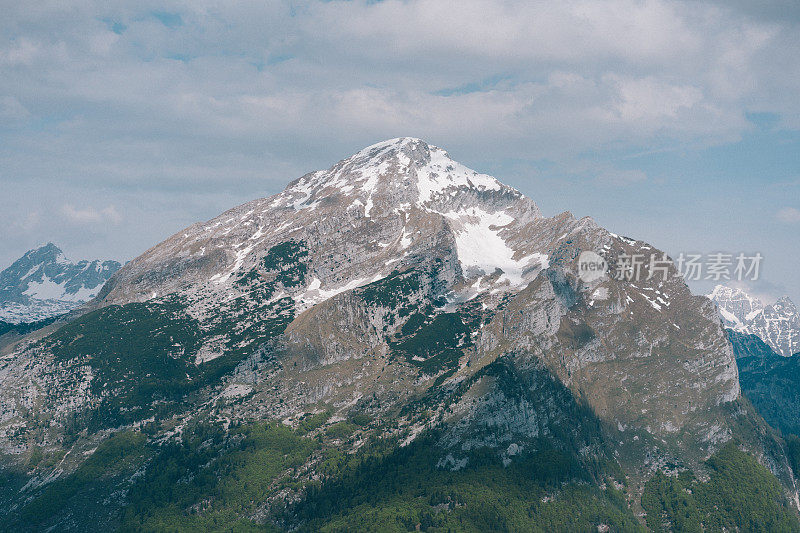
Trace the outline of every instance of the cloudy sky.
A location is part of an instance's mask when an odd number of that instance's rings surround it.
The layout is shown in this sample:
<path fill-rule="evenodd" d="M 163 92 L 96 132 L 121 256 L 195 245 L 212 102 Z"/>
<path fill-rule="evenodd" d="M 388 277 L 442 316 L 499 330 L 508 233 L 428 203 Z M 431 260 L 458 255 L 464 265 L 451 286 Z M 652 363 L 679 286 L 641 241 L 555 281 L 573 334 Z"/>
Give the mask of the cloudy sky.
<path fill-rule="evenodd" d="M 547 216 L 568 210 L 579 216 L 589 215 L 613 231 L 643 239 L 670 252 L 761 252 L 764 258 L 758 291 L 769 297 L 786 291 L 800 304 L 800 25 L 800 3 L 793 0 L 760 1 L 644 0 L 529 2 L 465 0 L 235 2 L 203 1 L 0 1 L 0 191 L 0 265 L 4 266 L 33 246 L 52 240 L 71 257 L 130 259 L 180 229 L 250 199 L 276 194 L 293 178 L 330 164 L 378 140 L 412 135 L 447 149 L 456 160 L 495 176 L 535 199 Z"/>

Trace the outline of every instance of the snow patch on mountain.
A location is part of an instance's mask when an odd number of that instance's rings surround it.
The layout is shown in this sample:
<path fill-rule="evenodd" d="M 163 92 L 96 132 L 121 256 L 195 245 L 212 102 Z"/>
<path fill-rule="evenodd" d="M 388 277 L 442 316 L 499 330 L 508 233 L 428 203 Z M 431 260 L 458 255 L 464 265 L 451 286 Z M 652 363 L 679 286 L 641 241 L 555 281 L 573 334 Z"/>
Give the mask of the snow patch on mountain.
<path fill-rule="evenodd" d="M 352 280 L 345 284 L 327 289 L 322 289 L 322 282 L 315 276 L 304 292 L 294 297 L 297 303 L 296 308 L 299 313 L 341 293 L 346 292 L 379 280 L 383 278 L 382 274 L 378 274 L 371 277 L 365 277 Z"/>
<path fill-rule="evenodd" d="M 460 212 L 445 213 L 445 216 L 453 222 L 458 257 L 463 270 L 468 276 L 493 274 L 499 268 L 502 272 L 500 281 L 507 281 L 514 287 L 522 285 L 524 271 L 532 266 L 538 266 L 538 271 L 547 267 L 547 255 L 540 253 L 534 253 L 515 260 L 516 252 L 501 235 L 501 230 L 513 222 L 514 218 L 503 212 L 490 213 L 477 207 L 473 207 Z"/>

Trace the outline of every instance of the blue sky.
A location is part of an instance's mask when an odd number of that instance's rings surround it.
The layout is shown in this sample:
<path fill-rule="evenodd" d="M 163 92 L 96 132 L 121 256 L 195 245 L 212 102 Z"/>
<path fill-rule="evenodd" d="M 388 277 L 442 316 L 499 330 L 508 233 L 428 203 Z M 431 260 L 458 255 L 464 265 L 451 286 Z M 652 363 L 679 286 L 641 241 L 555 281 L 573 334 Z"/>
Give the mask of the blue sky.
<path fill-rule="evenodd" d="M 71 256 L 130 259 L 185 226 L 253 198 L 271 195 L 305 172 L 325 167 L 371 143 L 396 136 L 416 136 L 447 149 L 456 160 L 495 176 L 532 197 L 549 216 L 565 210 L 592 217 L 612 231 L 644 239 L 669 252 L 762 252 L 764 278 L 752 288 L 767 300 L 785 292 L 800 303 L 800 238 L 800 8 L 796 2 L 623 0 L 544 2 L 419 0 L 252 2 L 84 2 L 0 3 L 0 184 L 5 200 L 0 217 L 0 264 L 6 264 L 40 242 L 55 241 Z"/>

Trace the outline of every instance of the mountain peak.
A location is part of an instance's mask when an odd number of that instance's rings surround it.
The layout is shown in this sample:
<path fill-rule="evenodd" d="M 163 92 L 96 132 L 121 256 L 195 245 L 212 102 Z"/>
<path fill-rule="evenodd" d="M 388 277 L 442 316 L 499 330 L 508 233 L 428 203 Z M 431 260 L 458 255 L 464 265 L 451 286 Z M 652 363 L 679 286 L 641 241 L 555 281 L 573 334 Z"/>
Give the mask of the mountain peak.
<path fill-rule="evenodd" d="M 718 284 L 714 288 L 710 294 L 708 294 L 708 298 L 712 299 L 719 298 L 744 298 L 753 302 L 760 302 L 757 298 L 750 297 L 743 289 L 736 287 L 731 287 L 726 285 Z"/>
<path fill-rule="evenodd" d="M 52 242 L 48 242 L 26 252 L 22 257 L 32 261 L 43 262 L 69 263 L 62 250 Z"/>
<path fill-rule="evenodd" d="M 784 309 L 790 312 L 795 313 L 797 312 L 797 308 L 793 301 L 789 297 L 788 295 L 784 295 L 779 298 L 774 305 L 777 309 L 779 307 Z"/>
<path fill-rule="evenodd" d="M 378 142 L 364 148 L 350 158 L 373 157 L 379 154 L 405 152 L 410 152 L 419 149 L 427 149 L 436 148 L 421 139 L 413 137 L 399 137 Z"/>
<path fill-rule="evenodd" d="M 46 318 L 64 313 L 94 298 L 102 286 L 121 266 L 117 261 L 83 260 L 76 264 L 67 259 L 60 248 L 51 242 L 49 242 L 29 251 L 0 273 L 0 320 L 12 322 L 27 322 Z"/>
<path fill-rule="evenodd" d="M 31 389 L 33 406 L 85 406 L 115 427 L 159 415 L 156 432 L 205 420 L 275 420 L 295 427 L 310 412 L 326 412 L 324 419 L 350 420 L 354 413 L 369 414 L 368 428 L 408 444 L 430 424 L 437 424 L 435 436 L 447 448 L 430 465 L 459 469 L 473 460 L 464 451 L 494 449 L 503 464 L 560 444 L 564 428 L 617 428 L 626 447 L 639 435 L 646 437 L 619 455 L 643 454 L 636 473 L 654 464 L 650 434 L 668 447 L 655 461 L 692 446 L 699 461 L 718 436 L 743 425 L 724 426 L 728 408 L 720 405 L 736 400 L 740 391 L 734 357 L 708 301 L 694 296 L 677 275 L 629 280 L 608 276 L 585 282 L 579 278 L 580 252 L 595 250 L 610 259 L 653 247 L 609 233 L 587 218 L 539 216 L 535 204 L 513 189 L 453 161 L 445 151 L 416 139 L 403 138 L 375 144 L 327 169 L 306 174 L 277 195 L 238 206 L 205 223 L 191 225 L 127 264 L 90 305 L 98 312 L 87 313 L 44 348 L 35 347 L 14 356 L 15 382 L 0 391 L 0 405 L 14 406 L 12 393 Z M 564 442 L 582 456 L 606 440 L 603 433 L 578 441 L 571 429 Z M 314 427 L 308 438 L 336 439 L 336 448 L 351 447 L 326 427 Z M 33 415 L 28 409 L 9 426 L 19 435 Z M 97 439 L 84 439 L 94 449 Z"/>
<path fill-rule="evenodd" d="M 446 164 L 458 165 L 446 151 L 421 139 L 412 137 L 398 137 L 373 144 L 363 149 L 344 160 L 354 166 L 359 166 L 368 168 L 378 166 L 388 161 L 397 161 L 402 168 L 421 167 L 430 164 L 434 158 L 440 163 Z"/>
<path fill-rule="evenodd" d="M 29 252 L 46 251 L 53 251 L 60 252 L 62 251 L 58 246 L 51 242 L 47 242 L 33 249 Z"/>
<path fill-rule="evenodd" d="M 284 207 L 292 207 L 296 210 L 315 208 L 322 204 L 344 204 L 345 210 L 357 204 L 363 208 L 365 216 L 370 217 L 374 206 L 384 207 L 384 212 L 390 212 L 403 205 L 444 214 L 458 208 L 454 204 L 463 204 L 463 194 L 504 196 L 506 203 L 523 200 L 527 205 L 527 214 L 535 219 L 542 216 L 535 204 L 514 189 L 503 184 L 491 176 L 479 173 L 453 160 L 445 150 L 414 137 L 401 137 L 380 142 L 367 147 L 327 169 L 310 173 L 290 183 L 280 196 Z"/>
<path fill-rule="evenodd" d="M 318 296 L 299 300 L 298 310 L 356 282 L 361 284 L 386 276 L 395 269 L 417 261 L 419 252 L 438 242 L 437 250 L 460 265 L 459 273 L 472 282 L 479 276 L 492 277 L 481 285 L 481 290 L 491 291 L 494 283 L 510 289 L 532 279 L 547 263 L 546 240 L 556 235 L 540 236 L 532 226 L 543 218 L 536 204 L 516 190 L 453 160 L 446 151 L 414 137 L 402 137 L 374 143 L 326 169 L 311 172 L 289 183 L 281 193 L 238 206 L 205 223 L 192 226 L 132 262 L 107 298 L 111 301 L 145 299 L 173 290 L 159 281 L 145 285 L 131 280 L 175 256 L 175 249 L 198 263 L 192 270 L 203 268 L 197 283 L 208 282 L 223 294 L 242 272 L 253 268 L 275 243 L 288 241 L 314 243 L 320 255 L 310 269 L 316 269 L 315 278 L 309 277 L 307 290 Z M 525 236 L 533 233 L 540 237 L 537 241 Z M 570 220 L 559 220 L 559 224 L 571 224 Z"/>

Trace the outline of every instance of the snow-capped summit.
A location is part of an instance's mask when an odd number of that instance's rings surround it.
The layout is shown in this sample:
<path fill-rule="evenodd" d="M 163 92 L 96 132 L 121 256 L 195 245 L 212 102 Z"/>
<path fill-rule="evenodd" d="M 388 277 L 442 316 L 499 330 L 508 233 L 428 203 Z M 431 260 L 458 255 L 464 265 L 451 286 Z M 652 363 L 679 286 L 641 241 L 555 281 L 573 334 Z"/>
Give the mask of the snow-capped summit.
<path fill-rule="evenodd" d="M 722 285 L 717 285 L 708 297 L 716 303 L 725 326 L 738 332 L 743 333 L 755 334 L 759 337 L 778 353 L 787 357 L 800 352 L 800 315 L 794 303 L 786 296 L 779 298 L 774 304 L 765 306 L 760 300 L 749 295 L 743 290 Z"/>
<path fill-rule="evenodd" d="M 373 211 L 375 207 L 394 207 L 398 204 L 406 204 L 422 209 L 440 213 L 450 210 L 456 197 L 464 193 L 496 192 L 506 194 L 518 199 L 523 198 L 521 193 L 501 183 L 493 177 L 479 173 L 453 160 L 446 151 L 416 138 L 402 137 L 374 144 L 341 161 L 329 169 L 310 173 L 291 183 L 281 195 L 284 206 L 291 206 L 297 210 L 316 208 L 321 201 L 339 197 L 351 201 L 350 207 L 360 207 L 366 217 L 374 216 Z M 530 216 L 541 216 L 534 203 L 529 201 Z M 391 205 L 378 205 L 380 200 L 391 200 Z"/>
<path fill-rule="evenodd" d="M 77 263 L 70 262 L 60 249 L 52 243 L 47 243 L 26 253 L 7 268 L 0 273 L 0 320 L 11 322 L 26 322 L 38 320 L 61 314 L 79 306 L 95 297 L 103 285 L 121 266 L 117 261 L 82 260 Z"/>
<path fill-rule="evenodd" d="M 402 137 L 374 144 L 341 161 L 328 170 L 313 172 L 292 183 L 279 197 L 278 206 L 291 207 L 298 211 L 316 209 L 324 204 L 333 205 L 366 218 L 392 216 L 403 212 L 406 220 L 400 244 L 409 243 L 410 227 L 414 219 L 427 213 L 445 216 L 455 231 L 458 256 L 463 270 L 489 275 L 499 268 L 505 275 L 504 279 L 519 284 L 523 270 L 535 263 L 545 265 L 545 258 L 540 254 L 520 254 L 506 242 L 502 229 L 514 223 L 517 227 L 542 216 L 533 201 L 489 175 L 479 173 L 452 159 L 446 151 L 416 138 Z"/>
<path fill-rule="evenodd" d="M 327 297 L 385 277 L 396 269 L 414 262 L 434 241 L 442 250 L 455 251 L 453 259 L 459 266 L 458 275 L 473 282 L 484 276 L 482 289 L 519 287 L 548 265 L 542 244 L 526 237 L 525 227 L 543 219 L 536 204 L 518 191 L 485 174 L 481 174 L 451 159 L 448 153 L 419 139 L 404 137 L 373 144 L 325 170 L 313 171 L 291 182 L 282 193 L 238 206 L 207 222 L 189 227 L 130 263 L 109 296 L 111 302 L 141 301 L 177 290 L 177 277 L 152 275 L 153 269 L 178 269 L 194 280 L 180 279 L 181 287 L 209 283 L 209 290 L 224 296 L 237 277 L 257 265 L 271 245 L 289 240 L 314 244 L 309 251 L 311 268 L 307 287 L 295 288 L 298 311 Z"/>

